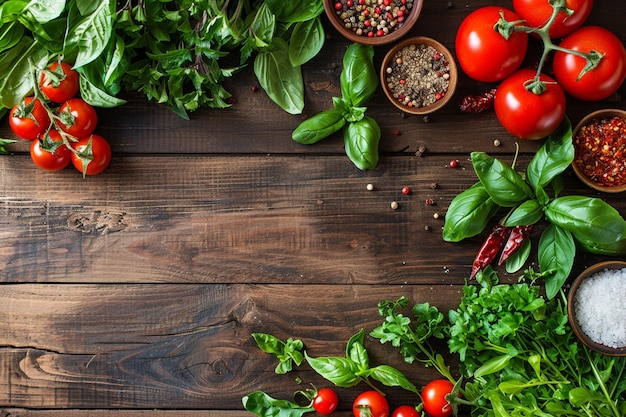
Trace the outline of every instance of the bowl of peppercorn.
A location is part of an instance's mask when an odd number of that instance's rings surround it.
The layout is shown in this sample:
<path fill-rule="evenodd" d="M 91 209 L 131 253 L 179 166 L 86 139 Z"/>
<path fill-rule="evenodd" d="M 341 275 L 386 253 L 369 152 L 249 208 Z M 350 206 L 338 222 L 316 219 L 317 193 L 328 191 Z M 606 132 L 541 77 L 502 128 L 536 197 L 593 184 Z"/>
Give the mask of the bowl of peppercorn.
<path fill-rule="evenodd" d="M 421 11 L 424 0 L 324 0 L 324 10 L 330 22 L 344 37 L 353 42 L 372 45 L 380 45 L 387 44 L 397 41 L 408 33 L 416 22 Z"/>
<path fill-rule="evenodd" d="M 619 109 L 603 109 L 591 113 L 584 117 L 574 129 L 572 135 L 575 152 L 572 168 L 577 177 L 585 184 L 595 190 L 608 193 L 618 193 L 626 191 L 626 111 Z"/>
<path fill-rule="evenodd" d="M 420 36 L 416 36 L 400 41 L 389 50 L 383 59 L 380 71 L 381 85 L 385 94 L 392 103 L 403 112 L 421 115 L 429 114 L 438 110 L 448 103 L 454 93 L 458 77 L 458 70 L 452 54 L 443 44 L 431 38 Z"/>

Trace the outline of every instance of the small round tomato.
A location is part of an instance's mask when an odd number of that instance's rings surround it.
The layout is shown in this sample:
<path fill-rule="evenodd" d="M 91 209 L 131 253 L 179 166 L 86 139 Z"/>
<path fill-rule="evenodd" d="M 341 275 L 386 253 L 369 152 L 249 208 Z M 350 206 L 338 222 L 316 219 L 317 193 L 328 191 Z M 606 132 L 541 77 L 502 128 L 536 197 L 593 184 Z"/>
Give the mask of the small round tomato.
<path fill-rule="evenodd" d="M 78 139 L 86 138 L 93 133 L 97 125 L 98 119 L 96 111 L 92 106 L 80 98 L 72 98 L 60 106 L 59 113 L 59 127 L 64 131 Z"/>
<path fill-rule="evenodd" d="M 419 417 L 420 415 L 418 411 L 417 411 L 415 407 L 408 405 L 401 405 L 392 412 L 391 417 Z"/>
<path fill-rule="evenodd" d="M 539 94 L 529 91 L 528 86 L 533 82 L 536 72 L 529 69 L 524 69 L 518 71 L 503 81 L 496 91 L 494 102 L 495 113 L 502 126 L 509 132 L 518 138 L 532 140 L 544 138 L 557 129 L 565 116 L 566 98 L 562 88 L 549 76 L 541 74 L 539 79 L 545 85 L 545 91 Z"/>
<path fill-rule="evenodd" d="M 491 82 L 500 81 L 518 69 L 524 60 L 528 45 L 528 34 L 524 32 L 514 32 L 507 40 L 493 28 L 500 19 L 501 11 L 508 22 L 512 22 L 521 20 L 519 16 L 512 11 L 498 6 L 487 6 L 478 9 L 469 14 L 462 22 L 457 32 L 455 42 L 455 48 L 457 59 L 462 69 L 469 77 L 482 82 Z"/>
<path fill-rule="evenodd" d="M 50 171 L 56 171 L 61 170 L 68 166 L 72 158 L 72 151 L 66 147 L 61 136 L 57 130 L 50 130 L 47 134 L 32 142 L 30 149 L 31 158 L 37 167 L 43 170 Z"/>
<path fill-rule="evenodd" d="M 320 414 L 326 415 L 330 414 L 335 411 L 338 405 L 339 400 L 337 395 L 335 391 L 329 388 L 322 388 L 317 391 L 315 398 L 314 396 L 313 405 L 314 409 Z"/>
<path fill-rule="evenodd" d="M 605 99 L 617 91 L 626 78 L 626 50 L 620 39 L 607 29 L 597 26 L 586 26 L 579 29 L 568 36 L 560 43 L 560 47 L 585 53 L 595 51 L 602 56 L 598 65 L 580 76 L 587 63 L 586 58 L 559 50 L 555 54 L 553 60 L 553 67 L 555 78 L 567 93 L 582 100 L 592 101 Z"/>
<path fill-rule="evenodd" d="M 389 413 L 389 405 L 387 399 L 380 393 L 373 390 L 362 392 L 354 401 L 353 406 L 353 413 L 355 417 L 388 417 Z"/>
<path fill-rule="evenodd" d="M 574 13 L 569 14 L 564 11 L 560 11 L 549 29 L 549 36 L 553 39 L 561 38 L 571 33 L 582 25 L 587 19 L 592 9 L 594 0 L 565 0 L 565 6 Z M 520 17 L 526 21 L 525 25 L 536 28 L 543 27 L 553 14 L 554 8 L 549 0 L 513 0 L 513 7 L 515 11 Z"/>
<path fill-rule="evenodd" d="M 108 142 L 102 137 L 94 133 L 91 137 L 84 138 L 73 144 L 74 149 L 79 153 L 72 152 L 72 163 L 76 169 L 86 175 L 96 175 L 104 171 L 108 166 L 111 160 L 112 154 L 111 148 Z"/>
<path fill-rule="evenodd" d="M 449 401 L 446 397 L 449 394 L 453 392 L 454 384 L 447 380 L 440 379 L 438 380 L 434 380 L 427 384 L 424 388 L 421 395 L 425 411 L 432 417 L 447 417 L 451 415 L 453 411 L 452 407 Z"/>
<path fill-rule="evenodd" d="M 9 125 L 14 134 L 26 140 L 35 140 L 41 134 L 47 130 L 51 122 L 47 111 L 39 99 L 32 97 L 27 97 L 11 109 L 9 116 Z"/>
<path fill-rule="evenodd" d="M 68 64 L 64 62 L 55 62 L 47 67 L 46 71 L 42 72 L 40 77 L 39 84 L 40 91 L 51 101 L 58 103 L 63 103 L 77 95 L 80 88 L 79 81 L 79 74 Z"/>

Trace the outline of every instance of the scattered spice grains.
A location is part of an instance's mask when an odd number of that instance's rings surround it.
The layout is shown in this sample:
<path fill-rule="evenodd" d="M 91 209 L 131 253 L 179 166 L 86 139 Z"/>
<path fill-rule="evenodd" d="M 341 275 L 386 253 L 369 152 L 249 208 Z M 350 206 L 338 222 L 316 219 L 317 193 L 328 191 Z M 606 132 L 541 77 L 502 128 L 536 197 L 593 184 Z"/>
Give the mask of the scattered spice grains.
<path fill-rule="evenodd" d="M 600 185 L 608 187 L 626 185 L 626 162 L 624 158 L 626 149 L 626 120 L 616 116 L 592 120 L 586 125 L 582 127 L 574 139 L 575 153 L 575 162 L 584 174 L 586 176 Z"/>
<path fill-rule="evenodd" d="M 617 348 L 626 346 L 626 305 L 623 301 L 626 296 L 626 268 L 616 270 L 606 269 L 596 273 L 582 282 L 578 288 L 574 297 L 574 301 L 576 320 L 584 333 L 594 341 L 609 347 Z"/>
<path fill-rule="evenodd" d="M 419 108 L 429 106 L 442 99 L 448 91 L 450 75 L 450 66 L 444 54 L 429 45 L 420 44 L 407 46 L 398 51 L 390 61 L 390 65 L 385 70 L 387 74 L 386 83 L 393 98 L 405 106 Z"/>
<path fill-rule="evenodd" d="M 402 27 L 413 7 L 413 0 L 337 0 L 334 4 L 335 13 L 343 24 L 346 29 L 350 30 L 359 36 L 376 37 L 382 37 Z"/>

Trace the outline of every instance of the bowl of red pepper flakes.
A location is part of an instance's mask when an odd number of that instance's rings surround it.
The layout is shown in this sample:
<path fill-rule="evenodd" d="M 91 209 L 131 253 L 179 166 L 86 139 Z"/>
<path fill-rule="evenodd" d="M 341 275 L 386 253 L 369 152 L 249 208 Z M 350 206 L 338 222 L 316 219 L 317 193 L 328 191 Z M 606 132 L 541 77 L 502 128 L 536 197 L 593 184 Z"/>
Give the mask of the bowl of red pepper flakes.
<path fill-rule="evenodd" d="M 572 167 L 579 179 L 588 186 L 596 190 L 609 193 L 618 193 L 626 191 L 626 111 L 619 109 L 603 109 L 591 113 L 583 118 L 575 128 L 573 132 L 573 142 L 575 150 L 575 155 Z"/>
<path fill-rule="evenodd" d="M 382 45 L 391 43 L 398 40 L 407 34 L 415 24 L 420 14 L 424 0 L 324 0 L 323 4 L 325 12 L 330 22 L 339 33 L 352 42 L 371 45 Z"/>

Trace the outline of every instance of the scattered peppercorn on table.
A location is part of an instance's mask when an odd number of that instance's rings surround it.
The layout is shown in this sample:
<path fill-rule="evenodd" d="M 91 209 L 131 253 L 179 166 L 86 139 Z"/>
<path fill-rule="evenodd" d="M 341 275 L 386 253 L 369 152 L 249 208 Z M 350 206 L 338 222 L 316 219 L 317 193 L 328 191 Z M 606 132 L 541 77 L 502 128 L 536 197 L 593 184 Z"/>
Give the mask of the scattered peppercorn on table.
<path fill-rule="evenodd" d="M 288 375 L 275 374 L 276 358 L 260 350 L 250 334 L 267 333 L 282 339 L 301 339 L 312 356 L 344 356 L 347 340 L 363 328 L 366 335 L 381 322 L 377 302 L 407 297 L 413 303 L 430 303 L 445 312 L 457 306 L 475 255 L 487 233 L 455 243 L 443 242 L 441 232 L 448 206 L 454 197 L 477 181 L 468 155 L 480 150 L 523 169 L 543 142 L 516 140 L 501 127 L 492 110 L 473 115 L 458 109 L 465 96 L 485 94 L 498 85 L 473 81 L 460 71 L 455 96 L 443 109 L 427 116 L 405 115 L 387 99 L 380 88 L 366 107 L 381 128 L 380 159 L 376 169 L 361 172 L 346 156 L 341 132 L 313 145 L 300 145 L 290 135 L 303 119 L 327 109 L 341 93 L 339 83 L 342 55 L 350 43 L 324 21 L 327 38 L 322 53 L 302 68 L 307 102 L 303 115 L 291 115 L 279 109 L 260 88 L 250 65 L 225 83 L 234 98 L 230 109 L 197 109 L 188 121 L 138 95 L 129 94 L 125 106 L 99 110 L 98 133 L 110 141 L 114 158 L 104 174 L 83 178 L 71 169 L 53 173 L 41 171 L 30 160 L 26 141 L 10 145 L 11 154 L 0 158 L 3 208 L 0 253 L 0 416 L 127 417 L 248 416 L 241 398 L 258 389 L 278 398 L 293 400 L 294 391 L 331 385 L 304 363 Z M 472 2 L 426 1 L 411 36 L 427 36 L 442 42 L 454 53 L 455 31 L 466 14 L 493 1 L 479 0 Z M 366 336 L 364 342 L 371 364 L 390 364 L 403 372 L 418 388 L 440 376 L 434 369 L 404 362 L 396 349 Z M 596 0 L 588 24 L 604 26 L 626 43 L 623 5 L 616 1 Z M 626 107 L 625 86 L 607 100 L 589 102 L 567 97 L 567 115 L 574 125 L 594 109 Z M 622 194 L 601 194 L 585 186 L 567 169 L 562 193 L 600 197 L 626 216 L 626 202 Z M 352 400 L 368 386 L 363 384 L 339 389 L 339 415 L 351 415 Z M 418 405 L 419 397 L 403 389 L 383 387 L 392 408 L 405 404 Z M 577 251 L 572 278 L 592 264 L 612 258 Z M 443 342 L 437 348 L 455 372 L 459 362 Z M 374 61 L 377 68 L 391 45 L 375 47 Z M 502 281 L 515 281 L 518 277 L 497 266 Z M 0 137 L 14 138 L 3 118 Z M 538 225 L 531 234 L 535 246 L 543 226 Z M 530 39 L 531 51 L 539 41 Z"/>

